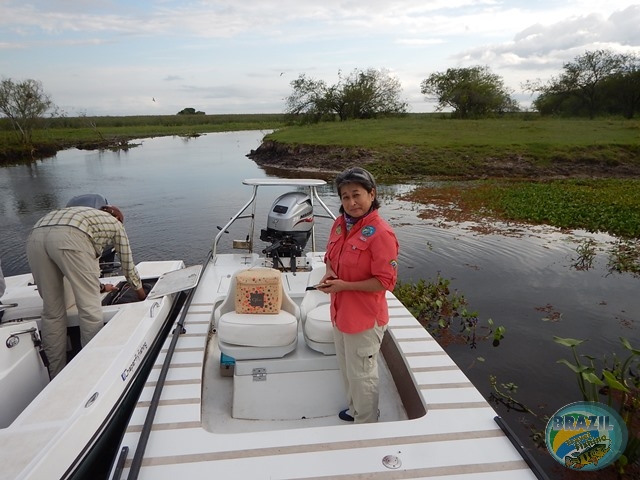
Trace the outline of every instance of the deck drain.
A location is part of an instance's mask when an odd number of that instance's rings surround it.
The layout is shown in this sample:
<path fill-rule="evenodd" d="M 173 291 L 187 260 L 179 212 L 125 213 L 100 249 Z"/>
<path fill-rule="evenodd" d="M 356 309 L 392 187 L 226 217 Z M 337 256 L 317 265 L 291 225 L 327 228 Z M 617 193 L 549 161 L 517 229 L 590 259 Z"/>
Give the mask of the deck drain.
<path fill-rule="evenodd" d="M 392 455 L 386 455 L 382 460 L 382 464 L 386 467 L 390 469 L 396 469 L 400 468 L 402 463 L 398 456 Z"/>

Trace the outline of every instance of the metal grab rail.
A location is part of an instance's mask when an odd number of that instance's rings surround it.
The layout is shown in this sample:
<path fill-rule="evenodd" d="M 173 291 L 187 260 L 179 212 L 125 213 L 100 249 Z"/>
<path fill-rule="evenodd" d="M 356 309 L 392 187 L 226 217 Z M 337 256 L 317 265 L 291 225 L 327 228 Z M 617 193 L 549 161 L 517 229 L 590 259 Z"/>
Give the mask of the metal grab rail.
<path fill-rule="evenodd" d="M 32 327 L 27 329 L 19 331 L 13 332 L 6 338 L 5 344 L 7 348 L 12 348 L 19 343 L 18 335 L 30 334 L 35 344 L 36 338 L 39 342 L 39 337 L 37 332 L 37 328 Z"/>
<path fill-rule="evenodd" d="M 246 179 L 242 183 L 253 187 L 251 196 L 249 200 L 223 227 L 219 227 L 220 231 L 215 238 L 212 247 L 212 251 L 213 263 L 216 264 L 217 254 L 217 246 L 221 237 L 236 220 L 244 218 L 251 218 L 251 223 L 248 236 L 249 242 L 249 253 L 253 253 L 253 240 L 255 228 L 255 213 L 257 204 L 256 200 L 258 187 L 262 186 L 297 187 L 308 187 L 312 205 L 317 201 L 327 214 L 317 213 L 314 212 L 314 217 L 335 219 L 336 217 L 318 195 L 317 186 L 327 185 L 324 180 L 314 179 Z M 316 252 L 315 231 L 315 225 L 312 229 L 311 239 L 312 241 L 312 251 Z M 250 207 L 252 207 L 250 214 L 242 215 Z"/>

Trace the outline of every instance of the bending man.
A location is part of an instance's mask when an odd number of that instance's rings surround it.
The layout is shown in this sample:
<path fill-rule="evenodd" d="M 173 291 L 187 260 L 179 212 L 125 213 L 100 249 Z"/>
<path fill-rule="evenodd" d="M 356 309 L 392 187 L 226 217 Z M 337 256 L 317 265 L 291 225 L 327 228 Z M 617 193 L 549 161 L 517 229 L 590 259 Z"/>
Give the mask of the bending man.
<path fill-rule="evenodd" d="M 124 275 L 135 290 L 140 300 L 146 299 L 146 294 L 134 263 L 129 241 L 123 225 L 124 216 L 117 207 L 108 205 L 98 209 L 87 207 L 70 207 L 50 212 L 36 223 L 27 241 L 27 258 L 40 295 L 43 300 L 42 325 L 42 337 L 44 349 L 50 362 L 49 371 L 52 379 L 66 366 L 67 334 L 67 320 L 63 281 L 65 277 L 70 283 L 78 309 L 81 343 L 83 347 L 97 334 L 104 324 L 100 295 L 105 289 L 99 280 L 100 274 L 98 259 L 105 246 L 113 244 L 120 258 Z"/>

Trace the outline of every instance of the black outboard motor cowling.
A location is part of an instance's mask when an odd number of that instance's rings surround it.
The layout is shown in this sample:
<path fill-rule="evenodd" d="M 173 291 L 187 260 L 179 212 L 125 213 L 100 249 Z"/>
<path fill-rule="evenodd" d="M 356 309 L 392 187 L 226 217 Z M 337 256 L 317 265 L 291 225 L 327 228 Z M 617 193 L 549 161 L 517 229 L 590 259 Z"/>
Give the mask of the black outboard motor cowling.
<path fill-rule="evenodd" d="M 314 223 L 313 208 L 309 195 L 301 192 L 289 192 L 282 195 L 275 200 L 268 215 L 267 228 L 261 230 L 260 240 L 272 243 L 262 251 L 269 257 L 292 257 L 291 266 L 295 265 L 295 257 L 301 255 L 311 234 L 312 228 Z"/>
<path fill-rule="evenodd" d="M 99 194 L 81 194 L 83 195 L 78 195 L 70 199 L 66 205 L 66 207 L 77 206 L 84 206 L 99 209 L 104 206 L 108 205 L 107 199 L 103 196 Z"/>

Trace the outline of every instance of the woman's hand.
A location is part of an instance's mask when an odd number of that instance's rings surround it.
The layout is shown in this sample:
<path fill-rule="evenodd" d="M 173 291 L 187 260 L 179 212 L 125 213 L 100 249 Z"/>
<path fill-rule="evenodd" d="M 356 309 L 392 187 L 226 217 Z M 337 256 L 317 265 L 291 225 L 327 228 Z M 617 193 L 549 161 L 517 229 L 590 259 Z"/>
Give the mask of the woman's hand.
<path fill-rule="evenodd" d="M 321 291 L 325 293 L 334 293 L 338 291 L 337 287 L 337 283 L 341 282 L 337 277 L 330 275 L 325 275 L 320 283 L 316 288 Z"/>

